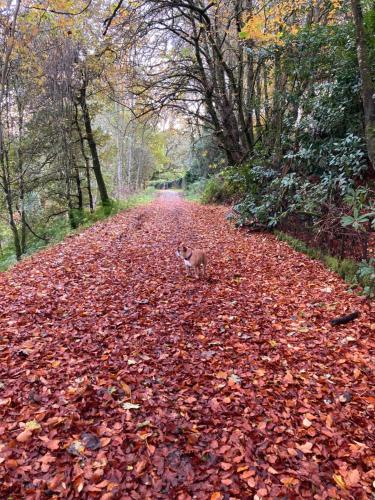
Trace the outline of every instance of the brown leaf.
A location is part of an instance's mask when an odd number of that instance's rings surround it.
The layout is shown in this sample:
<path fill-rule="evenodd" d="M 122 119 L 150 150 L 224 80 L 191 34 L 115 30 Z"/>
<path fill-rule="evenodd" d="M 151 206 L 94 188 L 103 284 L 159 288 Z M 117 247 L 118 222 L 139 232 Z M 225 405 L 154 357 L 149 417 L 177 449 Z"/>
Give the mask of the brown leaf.
<path fill-rule="evenodd" d="M 312 423 L 308 418 L 304 418 L 302 424 L 303 422 L 303 427 L 307 428 L 311 427 Z"/>
<path fill-rule="evenodd" d="M 221 462 L 220 465 L 222 469 L 227 471 L 228 470 L 232 468 L 232 464 L 230 463 L 225 462 Z"/>
<path fill-rule="evenodd" d="M 16 439 L 19 442 L 23 443 L 28 441 L 31 439 L 32 435 L 33 434 L 31 430 L 27 430 L 27 429 L 18 434 L 18 435 Z"/>
<path fill-rule="evenodd" d="M 344 477 L 346 485 L 350 488 L 350 487 L 354 487 L 357 486 L 360 480 L 360 474 L 358 470 L 356 469 L 352 469 L 346 473 Z"/>
<path fill-rule="evenodd" d="M 307 453 L 312 453 L 313 443 L 311 442 L 307 442 L 302 445 L 297 444 L 296 447 L 301 451 L 304 453 L 309 454 Z"/>
<path fill-rule="evenodd" d="M 333 419 L 331 414 L 328 414 L 326 418 L 326 424 L 327 428 L 331 429 L 333 424 Z"/>
<path fill-rule="evenodd" d="M 137 475 L 141 475 L 145 469 L 147 464 L 147 461 L 145 460 L 139 460 L 135 466 L 134 470 Z"/>
<path fill-rule="evenodd" d="M 284 485 L 288 487 L 292 487 L 297 485 L 299 484 L 299 480 L 298 479 L 291 476 L 285 476 L 287 477 L 282 477 L 280 480 Z"/>
<path fill-rule="evenodd" d="M 46 444 L 46 446 L 49 450 L 54 451 L 59 449 L 59 445 L 60 441 L 58 440 L 49 440 Z"/>
<path fill-rule="evenodd" d="M 294 383 L 294 379 L 290 371 L 288 371 L 284 377 L 283 380 L 287 385 L 290 384 Z"/>

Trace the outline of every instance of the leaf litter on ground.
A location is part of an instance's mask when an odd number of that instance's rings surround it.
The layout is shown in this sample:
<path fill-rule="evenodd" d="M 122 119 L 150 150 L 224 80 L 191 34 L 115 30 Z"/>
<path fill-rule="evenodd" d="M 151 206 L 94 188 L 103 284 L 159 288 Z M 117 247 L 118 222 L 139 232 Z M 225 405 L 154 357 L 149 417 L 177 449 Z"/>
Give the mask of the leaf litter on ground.
<path fill-rule="evenodd" d="M 0 276 L 0 497 L 29 498 L 179 498 L 316 498 L 370 498 L 375 477 L 374 448 L 374 397 L 371 386 L 374 356 L 374 312 L 370 304 L 350 293 L 344 282 L 318 262 L 310 260 L 269 235 L 250 235 L 232 228 L 225 220 L 223 207 L 203 207 L 169 194 L 150 204 L 101 223 L 54 247 L 38 253 Z M 186 278 L 174 251 L 181 240 L 207 251 L 209 260 L 208 279 Z M 356 309 L 362 314 L 352 323 L 332 327 L 329 320 Z M 142 231 L 131 231 L 132 225 L 142 215 Z"/>

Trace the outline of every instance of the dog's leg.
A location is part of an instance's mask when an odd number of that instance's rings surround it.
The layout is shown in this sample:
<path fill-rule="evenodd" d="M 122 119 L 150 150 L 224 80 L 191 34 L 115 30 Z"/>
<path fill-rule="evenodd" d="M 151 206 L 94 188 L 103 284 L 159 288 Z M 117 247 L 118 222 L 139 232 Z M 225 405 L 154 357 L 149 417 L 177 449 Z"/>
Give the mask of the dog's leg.
<path fill-rule="evenodd" d="M 190 266 L 186 265 L 185 264 L 186 275 L 189 277 L 191 273 Z"/>
<path fill-rule="evenodd" d="M 205 264 L 202 264 L 201 268 L 202 270 L 202 277 L 205 278 L 206 268 Z"/>

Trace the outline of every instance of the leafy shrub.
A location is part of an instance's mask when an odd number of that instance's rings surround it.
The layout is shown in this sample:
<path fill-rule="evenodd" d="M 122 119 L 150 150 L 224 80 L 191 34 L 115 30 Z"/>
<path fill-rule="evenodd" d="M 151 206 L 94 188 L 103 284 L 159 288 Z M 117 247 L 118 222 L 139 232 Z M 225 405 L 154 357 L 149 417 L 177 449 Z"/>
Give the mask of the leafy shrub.
<path fill-rule="evenodd" d="M 213 203 L 223 203 L 228 202 L 232 200 L 236 193 L 236 187 L 226 178 L 220 174 L 207 179 L 204 190 L 202 194 L 202 202 L 206 204 Z"/>
<path fill-rule="evenodd" d="M 348 192 L 344 198 L 344 200 L 350 207 L 352 211 L 352 215 L 346 215 L 341 218 L 342 227 L 351 227 L 356 231 L 362 232 L 368 229 L 369 225 L 375 230 L 375 204 L 372 198 L 374 193 L 369 188 L 361 187 L 356 189 L 349 189 Z"/>
<path fill-rule="evenodd" d="M 364 287 L 364 293 L 370 297 L 375 297 L 375 259 L 373 258 L 368 261 L 362 261 L 359 267 L 357 274 L 358 279 Z"/>
<path fill-rule="evenodd" d="M 185 198 L 191 201 L 200 201 L 206 185 L 207 180 L 202 178 L 198 180 L 187 185 L 187 187 L 184 194 Z"/>

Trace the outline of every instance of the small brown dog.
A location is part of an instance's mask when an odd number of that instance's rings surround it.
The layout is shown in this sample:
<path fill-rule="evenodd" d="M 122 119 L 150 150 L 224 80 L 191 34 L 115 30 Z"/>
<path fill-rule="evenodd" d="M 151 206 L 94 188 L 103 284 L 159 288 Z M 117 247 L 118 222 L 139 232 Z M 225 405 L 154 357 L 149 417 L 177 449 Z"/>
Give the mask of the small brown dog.
<path fill-rule="evenodd" d="M 189 248 L 181 242 L 178 247 L 176 254 L 179 257 L 183 259 L 186 271 L 190 276 L 190 272 L 192 269 L 196 277 L 199 277 L 201 270 L 204 277 L 207 264 L 207 256 L 203 251 L 199 250 L 193 250 Z"/>

